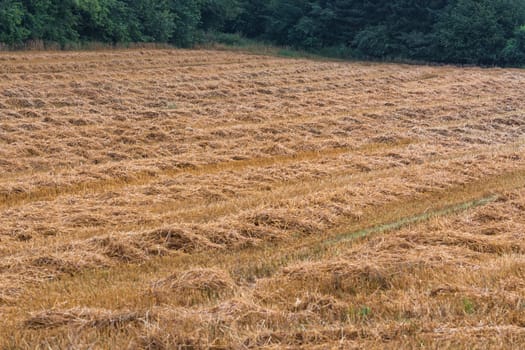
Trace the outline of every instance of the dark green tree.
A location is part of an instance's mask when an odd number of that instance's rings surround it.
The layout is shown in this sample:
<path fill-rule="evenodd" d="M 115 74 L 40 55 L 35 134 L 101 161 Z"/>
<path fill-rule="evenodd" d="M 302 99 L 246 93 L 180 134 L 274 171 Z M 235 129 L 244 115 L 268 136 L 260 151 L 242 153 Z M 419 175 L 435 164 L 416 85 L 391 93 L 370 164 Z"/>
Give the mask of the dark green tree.
<path fill-rule="evenodd" d="M 27 40 L 41 40 L 63 44 L 81 41 L 99 41 L 111 43 L 134 42 L 162 42 L 189 47 L 211 31 L 211 38 L 231 38 L 230 43 L 239 42 L 238 37 L 214 35 L 224 32 L 237 34 L 282 45 L 346 56 L 350 53 L 364 58 L 409 59 L 485 65 L 498 64 L 525 65 L 525 0 L 520 0 L 0 0 L 0 42 L 18 45 Z"/>
<path fill-rule="evenodd" d="M 22 2 L 26 11 L 24 18 L 23 24 L 30 32 L 30 39 L 41 39 L 47 41 L 57 42 L 63 45 L 68 42 L 74 42 L 79 39 L 79 35 L 77 31 L 78 17 L 76 13 L 76 0 L 23 0 Z"/>
<path fill-rule="evenodd" d="M 269 2 L 266 0 L 256 0 L 246 1 L 246 0 L 239 3 L 239 14 L 233 19 L 226 23 L 225 31 L 232 33 L 241 33 L 250 38 L 256 38 L 261 37 L 266 33 L 267 23 L 269 16 Z"/>
<path fill-rule="evenodd" d="M 228 23 L 234 20 L 242 11 L 242 6 L 238 0 L 201 0 L 201 25 L 202 29 L 210 31 L 223 31 Z"/>
<path fill-rule="evenodd" d="M 0 42 L 10 44 L 20 43 L 27 39 L 30 33 L 30 31 L 22 25 L 25 14 L 25 10 L 23 6 L 19 1 L 9 0 L 0 0 Z"/>
<path fill-rule="evenodd" d="M 506 45 L 502 52 L 502 59 L 506 64 L 515 65 L 521 65 L 525 64 L 525 25 L 516 29 L 513 37 L 507 41 Z"/>
<path fill-rule="evenodd" d="M 170 8 L 170 1 L 166 0 L 136 0 L 132 1 L 128 0 L 129 4 L 133 11 L 133 15 L 137 18 L 140 24 L 140 31 L 142 35 L 139 41 L 154 42 L 169 42 L 174 33 L 175 27 L 175 17 Z"/>
<path fill-rule="evenodd" d="M 299 43 L 294 41 L 294 35 L 290 35 L 295 27 L 298 26 L 300 22 L 311 10 L 311 2 L 307 0 L 275 0 L 270 2 L 268 9 L 269 11 L 269 15 L 265 37 L 281 45 L 289 45 L 298 46 Z M 305 25 L 313 25 L 309 23 Z"/>
<path fill-rule="evenodd" d="M 142 36 L 138 33 L 140 25 L 137 18 L 133 14 L 128 6 L 125 2 L 118 0 L 77 0 L 78 11 L 80 19 L 78 32 L 83 40 L 94 40 L 115 43 L 122 42 L 139 41 Z"/>
<path fill-rule="evenodd" d="M 506 0 L 458 0 L 446 8 L 435 28 L 436 46 L 434 52 L 436 58 L 442 61 L 449 62 L 479 64 L 495 64 L 501 61 L 503 52 L 517 25 L 525 23 L 524 9 L 525 5 L 522 1 Z"/>
<path fill-rule="evenodd" d="M 174 16 L 174 31 L 170 41 L 176 45 L 185 47 L 190 46 L 195 42 L 195 38 L 198 27 L 201 20 L 201 5 L 199 1 L 191 0 L 178 0 L 170 2 L 170 10 Z"/>

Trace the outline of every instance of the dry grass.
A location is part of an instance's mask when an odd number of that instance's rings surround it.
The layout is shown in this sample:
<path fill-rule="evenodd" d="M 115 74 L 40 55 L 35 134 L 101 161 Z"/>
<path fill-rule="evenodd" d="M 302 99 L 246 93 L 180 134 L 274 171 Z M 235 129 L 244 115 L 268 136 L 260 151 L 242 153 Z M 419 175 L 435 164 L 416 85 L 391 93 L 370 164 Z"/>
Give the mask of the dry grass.
<path fill-rule="evenodd" d="M 525 181 L 525 104 L 521 92 L 525 74 L 519 70 L 437 67 L 313 61 L 216 51 L 153 50 L 124 50 L 120 51 L 0 53 L 0 317 L 0 348 L 135 348 L 139 349 L 260 348 L 523 348 L 525 341 L 525 250 L 524 239 Z"/>
<path fill-rule="evenodd" d="M 127 323 L 140 321 L 141 318 L 137 312 L 123 312 L 115 313 L 107 310 L 103 310 L 86 308 L 77 308 L 69 310 L 46 310 L 42 312 L 32 314 L 24 323 L 24 327 L 31 329 L 54 328 L 64 326 L 75 326 L 81 328 L 98 328 L 117 327 Z"/>
<path fill-rule="evenodd" d="M 206 268 L 197 268 L 173 274 L 154 283 L 151 291 L 159 303 L 173 304 L 175 300 L 182 300 L 183 305 L 189 306 L 201 303 L 207 299 L 226 298 L 224 297 L 232 296 L 235 290 L 235 284 L 231 278 L 226 272 L 214 269 Z"/>

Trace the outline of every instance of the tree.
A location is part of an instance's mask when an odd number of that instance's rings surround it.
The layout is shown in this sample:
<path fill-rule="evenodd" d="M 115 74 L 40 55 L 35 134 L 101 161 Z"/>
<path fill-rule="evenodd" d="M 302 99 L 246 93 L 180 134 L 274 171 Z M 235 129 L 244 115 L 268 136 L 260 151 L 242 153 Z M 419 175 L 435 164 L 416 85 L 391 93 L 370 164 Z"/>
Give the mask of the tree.
<path fill-rule="evenodd" d="M 19 1 L 7 0 L 0 0 L 0 42 L 9 44 L 22 43 L 30 34 L 29 30 L 22 26 L 25 10 L 23 6 Z"/>
<path fill-rule="evenodd" d="M 63 45 L 68 42 L 74 42 L 79 39 L 79 35 L 76 29 L 79 18 L 75 12 L 76 8 L 76 0 L 23 0 L 22 2 L 26 11 L 24 18 L 23 24 L 30 32 L 30 38 L 57 42 Z"/>
<path fill-rule="evenodd" d="M 311 11 L 311 3 L 307 0 L 275 0 L 270 3 L 268 8 L 269 12 L 266 34 L 265 37 L 281 45 L 288 45 L 299 46 L 299 43 L 294 41 L 294 35 L 290 35 L 294 28 L 300 24 L 301 19 Z"/>
<path fill-rule="evenodd" d="M 435 27 L 437 43 L 434 52 L 437 59 L 448 62 L 483 64 L 495 64 L 500 61 L 502 52 L 507 44 L 508 33 L 512 31 L 515 27 L 513 23 L 519 19 L 515 17 L 523 6 L 521 2 L 508 0 L 459 0 L 447 7 Z M 506 12 L 508 16 L 501 16 L 502 9 Z"/>
<path fill-rule="evenodd" d="M 137 33 L 140 25 L 128 6 L 125 2 L 118 0 L 77 0 L 78 9 L 80 20 L 78 32 L 83 40 L 93 40 L 116 43 L 120 42 L 139 41 L 142 36 Z"/>
<path fill-rule="evenodd" d="M 359 54 L 364 57 L 385 58 L 402 58 L 443 62 L 492 65 L 496 64 L 525 65 L 525 0 L 519 0 L 0 0 L 0 42 L 14 44 L 34 39 L 61 43 L 96 40 L 110 43 L 133 42 L 157 42 L 170 43 L 180 46 L 192 46 L 204 31 L 234 33 L 282 45 L 320 52 Z"/>
<path fill-rule="evenodd" d="M 393 40 L 390 35 L 390 31 L 386 25 L 375 25 L 367 28 L 359 32 L 354 39 L 352 43 L 361 53 L 367 56 L 378 57 L 386 57 L 393 56 L 396 51 L 398 51 Z"/>
<path fill-rule="evenodd" d="M 201 28 L 208 31 L 224 31 L 225 27 L 227 23 L 234 20 L 242 11 L 242 10 L 239 0 L 201 0 Z"/>
<path fill-rule="evenodd" d="M 192 0 L 179 0 L 175 1 L 171 1 L 171 5 L 170 9 L 174 16 L 174 32 L 171 39 L 171 42 L 179 46 L 191 46 L 195 41 L 195 34 L 201 19 L 201 5 L 198 1 Z"/>
<path fill-rule="evenodd" d="M 139 41 L 154 42 L 169 42 L 174 33 L 175 27 L 175 15 L 171 12 L 168 0 L 128 0 L 133 11 L 133 15 L 137 18 L 140 24 L 140 32 L 143 34 Z"/>
<path fill-rule="evenodd" d="M 267 0 L 244 0 L 239 3 L 239 14 L 233 19 L 226 23 L 225 31 L 232 33 L 241 33 L 250 38 L 256 38 L 264 36 L 266 32 L 269 15 L 269 8 Z"/>
<path fill-rule="evenodd" d="M 503 61 L 507 64 L 514 65 L 521 65 L 525 64 L 525 25 L 519 27 L 515 30 L 514 37 L 508 40 L 506 45 L 502 52 L 502 57 Z"/>

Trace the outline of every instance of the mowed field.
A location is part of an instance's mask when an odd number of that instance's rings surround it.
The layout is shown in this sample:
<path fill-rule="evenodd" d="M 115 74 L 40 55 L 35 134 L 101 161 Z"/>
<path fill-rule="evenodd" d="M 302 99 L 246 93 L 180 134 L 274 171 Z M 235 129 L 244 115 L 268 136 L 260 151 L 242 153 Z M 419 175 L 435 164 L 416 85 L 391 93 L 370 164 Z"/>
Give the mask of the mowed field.
<path fill-rule="evenodd" d="M 0 53 L 0 348 L 204 349 L 287 348 L 291 349 L 372 348 L 524 348 L 525 337 L 525 71 L 514 69 L 485 69 L 291 59 L 224 51 L 186 50 L 131 50 L 127 51 Z"/>

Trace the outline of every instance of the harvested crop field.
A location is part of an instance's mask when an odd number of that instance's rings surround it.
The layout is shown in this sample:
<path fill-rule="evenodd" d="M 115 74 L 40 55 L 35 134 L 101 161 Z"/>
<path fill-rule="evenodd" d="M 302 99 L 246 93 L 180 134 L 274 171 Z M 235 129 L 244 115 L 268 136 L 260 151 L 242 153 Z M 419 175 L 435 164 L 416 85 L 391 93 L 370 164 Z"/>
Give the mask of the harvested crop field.
<path fill-rule="evenodd" d="M 525 70 L 442 67 L 297 59 L 226 51 L 184 50 L 127 50 L 123 51 L 0 53 L 0 348 L 204 349 L 285 348 L 293 349 L 370 348 L 524 348 L 525 336 Z"/>

